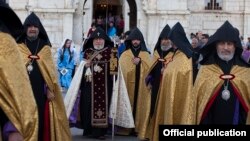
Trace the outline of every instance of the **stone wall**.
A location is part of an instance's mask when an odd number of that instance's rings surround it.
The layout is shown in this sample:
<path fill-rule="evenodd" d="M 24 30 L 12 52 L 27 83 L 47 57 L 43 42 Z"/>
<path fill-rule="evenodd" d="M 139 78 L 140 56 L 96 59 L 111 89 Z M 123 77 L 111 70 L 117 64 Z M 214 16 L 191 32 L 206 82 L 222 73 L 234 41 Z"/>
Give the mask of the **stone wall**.
<path fill-rule="evenodd" d="M 15 11 L 20 18 L 23 23 L 25 19 L 29 14 L 31 12 L 35 12 L 40 19 L 47 32 L 47 33 L 52 44 L 52 49 L 53 55 L 56 60 L 56 51 L 57 49 L 61 44 L 64 38 L 68 38 L 72 39 L 73 37 L 73 14 L 75 13 L 75 9 L 73 7 L 73 3 L 69 0 L 60 0 L 61 2 L 56 1 L 58 0 L 39 0 L 41 1 L 33 0 L 9 0 L 9 4 Z"/>
<path fill-rule="evenodd" d="M 147 21 L 146 36 L 147 41 L 149 48 L 153 48 L 156 41 L 161 31 L 166 24 L 169 24 L 171 28 L 176 22 L 180 22 L 183 26 L 187 34 L 188 39 L 191 32 L 195 33 L 200 30 L 204 33 L 211 35 L 227 20 L 239 29 L 241 36 L 242 34 L 245 38 L 250 36 L 250 27 L 249 29 L 250 23 L 250 1 L 246 0 L 222 0 L 222 10 L 205 10 L 205 0 L 177 0 L 173 1 L 169 0 L 144 0 L 143 7 L 144 7 L 144 11 L 147 15 L 145 20 Z"/>
<path fill-rule="evenodd" d="M 205 10 L 205 0 L 136 0 L 137 10 L 137 26 L 142 31 L 148 47 L 152 49 L 161 31 L 166 24 L 168 24 L 172 27 L 176 22 L 180 22 L 183 25 L 188 37 L 192 32 L 194 33 L 200 30 L 211 35 L 222 25 L 225 20 L 229 20 L 233 25 L 239 29 L 241 35 L 244 35 L 245 39 L 250 35 L 250 0 L 222 0 L 222 10 Z M 79 49 L 82 42 L 82 33 L 86 35 L 92 22 L 93 10 L 93 0 L 88 0 L 84 7 L 83 6 L 84 0 L 9 0 L 9 4 L 16 12 L 23 22 L 30 11 L 35 11 L 40 18 L 47 31 L 55 49 L 59 47 L 64 38 L 68 37 L 73 39 L 78 49 Z M 125 31 L 129 29 L 129 6 L 126 0 L 119 0 L 123 4 L 123 8 L 125 23 Z"/>

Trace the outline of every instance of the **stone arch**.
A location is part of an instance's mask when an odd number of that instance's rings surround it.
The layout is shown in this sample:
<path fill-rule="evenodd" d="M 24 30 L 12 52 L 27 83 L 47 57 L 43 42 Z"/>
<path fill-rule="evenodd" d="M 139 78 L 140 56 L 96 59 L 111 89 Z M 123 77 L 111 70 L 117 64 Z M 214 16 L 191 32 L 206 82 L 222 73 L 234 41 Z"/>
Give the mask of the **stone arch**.
<path fill-rule="evenodd" d="M 129 23 L 129 27 L 132 28 L 137 26 L 137 6 L 135 0 L 127 0 L 128 4 L 130 8 L 130 10 L 129 17 L 130 15 Z"/>

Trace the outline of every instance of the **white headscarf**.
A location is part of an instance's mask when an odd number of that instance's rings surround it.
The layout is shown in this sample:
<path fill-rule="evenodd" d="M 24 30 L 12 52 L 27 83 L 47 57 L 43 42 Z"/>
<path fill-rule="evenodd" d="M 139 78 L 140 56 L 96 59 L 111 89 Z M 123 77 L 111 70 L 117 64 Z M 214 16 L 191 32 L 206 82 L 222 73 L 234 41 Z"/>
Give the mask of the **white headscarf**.
<path fill-rule="evenodd" d="M 65 38 L 61 44 L 59 50 L 60 48 L 63 52 L 63 47 L 67 39 L 69 39 L 71 41 L 70 52 L 74 51 L 74 44 L 73 40 L 69 38 Z"/>
<path fill-rule="evenodd" d="M 78 62 L 78 60 L 79 58 L 75 48 L 75 45 L 73 41 L 71 41 L 73 40 L 69 38 L 65 38 L 61 44 L 61 45 L 58 50 L 58 52 L 61 51 L 59 52 L 63 52 L 64 47 L 63 49 L 63 47 L 67 39 L 71 40 L 70 52 L 73 53 L 72 59 L 74 59 L 75 63 L 76 66 Z M 59 55 L 58 57 L 60 57 Z"/>

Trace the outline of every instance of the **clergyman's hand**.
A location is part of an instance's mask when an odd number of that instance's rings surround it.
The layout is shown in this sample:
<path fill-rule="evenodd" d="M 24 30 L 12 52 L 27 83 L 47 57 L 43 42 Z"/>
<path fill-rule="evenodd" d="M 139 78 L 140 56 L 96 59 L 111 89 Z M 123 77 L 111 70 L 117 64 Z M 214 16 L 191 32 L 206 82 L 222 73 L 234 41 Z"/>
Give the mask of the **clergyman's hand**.
<path fill-rule="evenodd" d="M 85 65 L 86 67 L 90 67 L 91 65 L 91 61 L 90 60 L 86 60 L 86 64 Z"/>
<path fill-rule="evenodd" d="M 24 141 L 23 137 L 22 136 L 19 132 L 13 132 L 9 134 L 9 136 L 8 141 Z"/>
<path fill-rule="evenodd" d="M 150 82 L 147 86 L 147 87 L 150 91 L 152 88 L 152 86 Z"/>
<path fill-rule="evenodd" d="M 153 78 L 152 75 L 148 75 L 145 79 L 145 83 L 148 88 L 151 89 L 152 89 L 152 82 Z"/>
<path fill-rule="evenodd" d="M 49 101 L 50 101 L 54 100 L 55 96 L 54 93 L 53 93 L 48 89 L 47 93 L 47 97 Z"/>
<path fill-rule="evenodd" d="M 132 62 L 136 65 L 138 65 L 141 60 L 140 58 L 136 57 L 132 59 Z"/>

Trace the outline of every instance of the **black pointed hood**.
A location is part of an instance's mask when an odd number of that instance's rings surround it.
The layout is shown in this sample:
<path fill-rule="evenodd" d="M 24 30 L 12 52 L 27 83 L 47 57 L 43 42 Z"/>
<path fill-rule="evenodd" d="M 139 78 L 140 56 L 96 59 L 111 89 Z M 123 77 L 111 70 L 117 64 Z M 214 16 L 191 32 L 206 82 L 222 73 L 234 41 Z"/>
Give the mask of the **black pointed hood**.
<path fill-rule="evenodd" d="M 227 21 L 209 38 L 209 39 L 206 45 L 200 50 L 204 58 L 206 58 L 213 50 L 217 50 L 215 48 L 215 44 L 219 41 L 230 41 L 234 42 L 237 48 L 241 50 L 242 50 L 242 48 L 239 37 L 239 31 L 235 28 Z"/>
<path fill-rule="evenodd" d="M 203 61 L 202 59 L 201 64 L 210 64 L 215 63 L 214 61 L 214 57 L 217 53 L 216 48 L 216 43 L 220 41 L 229 41 L 234 42 L 236 47 L 235 54 L 236 64 L 243 66 L 247 64 L 241 63 L 244 62 L 241 57 L 242 51 L 243 51 L 241 43 L 239 36 L 239 32 L 237 28 L 234 28 L 227 20 L 209 39 L 207 43 L 200 51 L 200 52 L 203 56 Z"/>
<path fill-rule="evenodd" d="M 162 38 L 163 39 L 164 38 L 168 38 L 168 35 L 171 29 L 169 25 L 167 24 L 163 29 L 161 32 L 157 42 L 154 49 L 155 50 L 159 48 L 160 48 Z"/>
<path fill-rule="evenodd" d="M 2 0 L 0 0 L 0 20 L 3 25 L 4 23 L 3 27 L 4 26 L 8 29 L 3 29 L 3 32 L 5 32 L 5 31 L 12 35 L 15 40 L 19 35 L 20 37 L 21 31 L 22 33 L 23 28 L 22 24 L 19 18 L 13 10 Z"/>
<path fill-rule="evenodd" d="M 21 42 L 25 39 L 27 30 L 30 25 L 31 25 L 35 26 L 39 28 L 39 33 L 38 37 L 42 39 L 46 42 L 47 45 L 51 46 L 51 44 L 46 31 L 41 22 L 38 16 L 33 12 L 26 18 L 26 19 L 23 26 L 24 26 L 24 30 L 22 35 L 21 36 L 18 40 L 18 42 L 22 41 Z"/>
<path fill-rule="evenodd" d="M 236 43 L 236 47 L 240 47 L 239 48 L 243 49 L 241 42 L 240 36 L 240 32 L 239 31 L 235 26 L 234 29 L 236 33 L 238 38 L 237 39 L 238 41 Z M 242 50 L 242 51 L 243 51 L 244 50 Z"/>
<path fill-rule="evenodd" d="M 83 52 L 84 51 L 88 48 L 93 48 L 93 39 L 97 38 L 101 38 L 105 40 L 105 47 L 113 47 L 114 45 L 110 38 L 109 37 L 102 28 L 98 27 L 97 28 L 94 32 L 93 32 L 89 38 L 88 40 L 87 38 L 86 44 L 84 46 Z"/>
<path fill-rule="evenodd" d="M 177 47 L 180 50 L 189 58 L 192 57 L 193 54 L 192 47 L 186 36 L 186 34 L 183 27 L 182 26 L 179 22 L 177 22 L 170 31 L 168 37 Z"/>
<path fill-rule="evenodd" d="M 132 42 L 130 41 L 137 39 L 141 41 L 140 45 L 141 47 L 141 51 L 146 51 L 148 52 L 144 39 L 144 38 L 140 30 L 136 27 L 135 28 L 131 30 L 131 32 L 128 37 L 125 41 L 126 50 L 130 48 L 131 46 L 132 48 Z"/>

